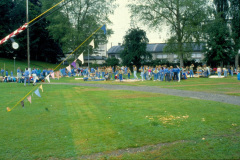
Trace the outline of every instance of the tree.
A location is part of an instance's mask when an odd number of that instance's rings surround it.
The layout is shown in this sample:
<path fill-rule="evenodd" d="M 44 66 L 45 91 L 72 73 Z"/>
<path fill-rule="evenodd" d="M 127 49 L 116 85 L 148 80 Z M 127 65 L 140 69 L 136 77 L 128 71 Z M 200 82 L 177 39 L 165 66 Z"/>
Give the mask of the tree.
<path fill-rule="evenodd" d="M 151 60 L 152 56 L 149 52 L 146 51 L 147 45 L 149 41 L 147 37 L 146 38 L 146 33 L 145 31 L 138 28 L 132 28 L 134 29 L 129 29 L 127 33 L 124 37 L 124 40 L 123 45 L 124 49 L 120 55 L 120 56 L 122 59 L 122 61 L 123 65 L 130 66 L 136 65 L 138 68 L 148 60 Z"/>
<path fill-rule="evenodd" d="M 112 58 L 107 58 L 106 61 L 106 65 L 109 66 L 118 66 L 119 64 L 119 59 L 118 59 L 114 57 Z"/>
<path fill-rule="evenodd" d="M 215 66 L 217 65 L 221 65 L 221 66 L 229 64 L 232 58 L 232 46 L 230 34 L 228 24 L 227 26 L 228 20 L 228 13 L 229 5 L 228 0 L 214 0 L 213 16 L 214 14 L 213 20 L 208 23 L 206 28 L 207 34 L 206 33 L 207 44 L 205 58 L 208 64 L 211 64 Z"/>
<path fill-rule="evenodd" d="M 116 6 L 114 2 L 116 0 L 72 0 L 70 1 L 66 1 L 67 4 L 60 9 L 61 10 L 55 11 L 58 13 L 50 15 L 47 19 L 50 23 L 47 28 L 51 36 L 53 36 L 54 40 L 60 43 L 63 49 L 64 53 L 68 52 L 75 49 L 77 47 L 83 42 L 98 28 L 104 24 L 111 23 L 108 17 L 112 13 Z M 99 32 L 90 38 L 79 50 L 76 54 L 81 53 L 87 48 L 89 43 L 94 39 L 97 46 L 101 42 L 106 42 L 107 36 L 113 33 L 109 29 L 106 36 L 101 29 Z M 43 3 L 43 11 L 60 1 L 56 0 L 41 0 Z"/>
<path fill-rule="evenodd" d="M 180 61 L 180 66 L 183 66 L 184 50 L 184 43 L 199 42 L 201 37 L 201 24 L 207 16 L 207 0 L 157 0 L 159 1 L 153 0 L 134 0 L 135 4 L 128 5 L 131 9 L 132 14 L 135 18 L 151 28 L 156 29 L 160 31 L 162 27 L 159 27 L 166 24 L 170 27 L 171 43 L 177 44 L 177 49 L 175 53 L 179 55 Z"/>
<path fill-rule="evenodd" d="M 235 66 L 236 68 L 239 64 L 239 58 L 240 42 L 240 0 L 230 0 L 231 3 L 230 8 L 230 17 L 232 18 L 231 23 L 231 27 L 233 43 L 233 48 L 235 56 Z"/>
<path fill-rule="evenodd" d="M 30 28 L 30 46 L 31 60 L 41 60 L 56 63 L 58 56 L 62 54 L 61 46 L 55 41 L 53 39 L 49 34 L 49 32 L 45 29 L 48 25 L 46 19 L 42 19 L 35 24 Z M 1 5 L 0 16 L 1 14 L 0 28 L 0 32 L 2 36 L 6 36 L 18 28 L 26 22 L 26 4 L 19 0 L 1 0 L 0 5 Z M 11 58 L 15 56 L 19 59 L 26 59 L 27 55 L 26 53 L 27 47 L 26 40 L 27 42 L 26 32 L 24 32 L 14 37 L 15 41 L 19 43 L 19 49 L 16 50 L 12 49 L 10 40 L 0 46 L 0 56 L 2 57 Z M 40 0 L 29 0 L 29 18 L 30 20 L 41 14 L 41 8 L 42 6 Z"/>

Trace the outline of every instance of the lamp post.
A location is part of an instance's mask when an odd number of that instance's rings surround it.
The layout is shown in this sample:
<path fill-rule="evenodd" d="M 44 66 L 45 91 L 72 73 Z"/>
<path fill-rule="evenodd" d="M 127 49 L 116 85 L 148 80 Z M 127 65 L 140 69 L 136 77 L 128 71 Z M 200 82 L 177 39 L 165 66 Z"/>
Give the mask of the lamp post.
<path fill-rule="evenodd" d="M 13 57 L 14 61 L 14 75 L 15 73 L 15 61 L 16 57 Z"/>

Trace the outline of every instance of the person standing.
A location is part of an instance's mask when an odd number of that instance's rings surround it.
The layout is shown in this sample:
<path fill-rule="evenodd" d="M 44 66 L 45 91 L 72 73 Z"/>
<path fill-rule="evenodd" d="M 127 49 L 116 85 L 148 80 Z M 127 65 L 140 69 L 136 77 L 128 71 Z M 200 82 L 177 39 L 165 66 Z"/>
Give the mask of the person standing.
<path fill-rule="evenodd" d="M 179 66 L 177 66 L 178 70 L 178 82 L 180 82 L 181 78 L 181 70 Z"/>
<path fill-rule="evenodd" d="M 131 71 L 129 67 L 128 68 L 127 72 L 128 76 L 128 79 L 130 79 Z"/>
<path fill-rule="evenodd" d="M 230 67 L 231 73 L 232 78 L 233 76 L 233 66 Z"/>
<path fill-rule="evenodd" d="M 194 64 L 191 64 L 190 69 L 190 78 L 193 78 L 194 74 L 193 72 Z"/>
<path fill-rule="evenodd" d="M 218 77 L 221 78 L 221 68 L 220 65 L 217 69 Z"/>
<path fill-rule="evenodd" d="M 24 73 L 24 86 L 26 86 L 26 82 L 28 79 L 28 85 L 30 85 L 30 81 L 28 68 L 27 67 Z"/>
<path fill-rule="evenodd" d="M 134 79 L 138 79 L 137 74 L 137 68 L 134 64 L 133 72 L 134 70 Z"/>
<path fill-rule="evenodd" d="M 119 77 L 120 83 L 123 79 L 123 75 L 124 73 L 121 67 L 119 73 Z"/>
<path fill-rule="evenodd" d="M 5 69 L 1 68 L 1 76 L 4 77 L 4 70 Z"/>
<path fill-rule="evenodd" d="M 33 85 L 36 85 L 36 81 L 37 71 L 34 66 L 32 72 L 33 81 Z"/>

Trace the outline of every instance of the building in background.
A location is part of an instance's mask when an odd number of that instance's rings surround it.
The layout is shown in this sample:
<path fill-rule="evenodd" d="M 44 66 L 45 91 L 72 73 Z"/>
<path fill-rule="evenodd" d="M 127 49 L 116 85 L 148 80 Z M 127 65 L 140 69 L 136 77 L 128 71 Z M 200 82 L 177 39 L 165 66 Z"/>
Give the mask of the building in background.
<path fill-rule="evenodd" d="M 174 63 L 179 63 L 179 59 L 177 54 L 171 53 L 165 53 L 164 51 L 164 47 L 168 44 L 164 43 L 156 43 L 152 44 L 148 44 L 146 50 L 152 54 L 153 60 L 159 59 L 160 60 L 165 60 Z M 195 60 L 195 62 L 203 62 L 204 57 L 203 44 L 199 45 L 201 46 L 195 45 L 194 46 L 191 52 L 186 53 L 189 60 Z M 120 54 L 122 50 L 123 52 L 124 47 L 119 43 L 119 45 L 118 46 L 114 46 L 109 49 L 107 53 L 108 55 L 108 57 L 112 58 L 114 57 L 120 60 L 121 62 Z"/>

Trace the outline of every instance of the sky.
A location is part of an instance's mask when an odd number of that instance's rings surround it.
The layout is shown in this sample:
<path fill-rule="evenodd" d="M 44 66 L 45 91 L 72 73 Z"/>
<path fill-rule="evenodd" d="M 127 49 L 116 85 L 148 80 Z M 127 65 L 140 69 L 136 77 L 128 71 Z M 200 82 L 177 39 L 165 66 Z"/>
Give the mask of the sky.
<path fill-rule="evenodd" d="M 123 38 L 130 27 L 130 18 L 131 14 L 129 10 L 126 5 L 129 3 L 128 0 L 116 0 L 116 2 L 119 6 L 120 7 L 116 8 L 114 14 L 109 16 L 109 17 L 113 24 L 112 25 L 108 25 L 107 28 L 111 28 L 114 32 L 114 34 L 108 39 L 108 43 L 107 47 L 108 49 L 112 47 L 110 46 L 115 46 L 123 42 Z M 136 23 L 137 26 L 141 29 L 145 30 L 146 32 L 146 34 L 149 40 L 149 43 L 163 43 L 166 41 L 167 33 L 167 28 L 165 27 L 164 26 L 161 32 L 155 31 L 152 30 L 145 26 L 144 26 L 140 23 Z"/>

